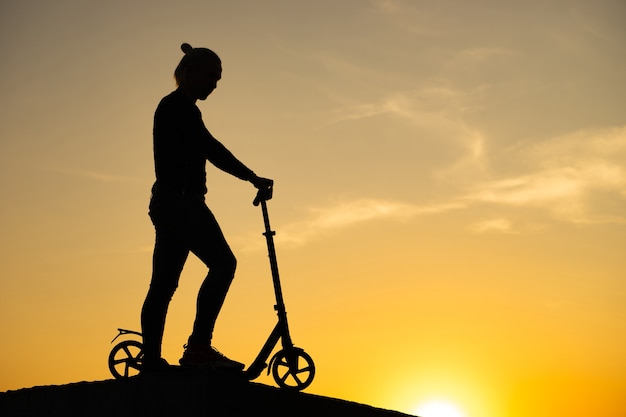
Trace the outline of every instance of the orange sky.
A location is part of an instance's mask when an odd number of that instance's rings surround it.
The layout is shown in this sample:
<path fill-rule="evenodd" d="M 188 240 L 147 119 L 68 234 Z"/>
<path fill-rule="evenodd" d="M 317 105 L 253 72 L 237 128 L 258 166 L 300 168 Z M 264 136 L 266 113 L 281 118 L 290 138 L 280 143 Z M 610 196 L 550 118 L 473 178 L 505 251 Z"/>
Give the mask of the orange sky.
<path fill-rule="evenodd" d="M 110 378 L 106 361 L 117 326 L 139 330 L 139 313 L 150 277 L 153 230 L 146 211 L 153 177 L 151 133 L 154 107 L 174 86 L 172 72 L 181 57 L 180 42 L 213 48 L 223 59 L 224 75 L 212 97 L 199 105 L 210 130 L 253 170 L 276 181 L 275 197 L 269 206 L 293 339 L 314 358 L 319 372 L 307 391 L 412 413 L 435 399 L 454 405 L 466 417 L 585 415 L 616 417 L 626 415 L 626 164 L 625 4 L 621 1 L 431 1 L 390 0 L 215 2 L 29 0 L 0 4 L 0 254 L 0 390 Z M 260 210 L 252 205 L 253 187 L 208 167 L 208 200 L 239 259 L 238 272 L 217 325 L 215 346 L 233 358 L 250 363 L 274 325 L 273 299 Z M 177 362 L 191 327 L 197 290 L 206 272 L 198 260 L 190 258 L 169 311 L 163 354 L 172 363 Z"/>

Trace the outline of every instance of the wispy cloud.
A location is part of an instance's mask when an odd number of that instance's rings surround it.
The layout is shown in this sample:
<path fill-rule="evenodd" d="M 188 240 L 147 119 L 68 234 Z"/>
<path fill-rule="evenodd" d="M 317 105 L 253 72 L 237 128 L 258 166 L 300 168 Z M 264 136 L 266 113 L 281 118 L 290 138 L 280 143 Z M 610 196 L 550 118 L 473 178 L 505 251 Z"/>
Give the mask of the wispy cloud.
<path fill-rule="evenodd" d="M 516 206 L 530 205 L 535 206 L 551 205 L 560 202 L 564 202 L 568 205 L 581 198 L 586 191 L 593 188 L 614 188 L 619 191 L 625 180 L 624 170 L 619 167 L 604 163 L 598 163 L 578 168 L 570 167 L 557 168 L 483 184 L 479 186 L 476 192 L 466 197 L 471 200 L 505 204 Z"/>
<path fill-rule="evenodd" d="M 319 237 L 345 229 L 369 222 L 378 221 L 407 221 L 418 216 L 433 215 L 463 208 L 466 204 L 462 202 L 454 202 L 441 204 L 423 205 L 417 205 L 395 201 L 375 199 L 358 199 L 360 200 L 338 202 L 326 207 L 311 208 L 308 215 L 305 219 L 282 226 L 280 233 L 277 238 L 281 243 L 299 246 Z M 246 239 L 247 249 L 256 249 L 261 248 L 255 236 L 253 243 L 248 244 Z"/>
<path fill-rule="evenodd" d="M 450 196 L 436 204 L 427 204 L 375 199 L 359 199 L 352 201 L 343 201 L 324 207 L 311 208 L 306 219 L 282 227 L 279 239 L 283 242 L 300 245 L 324 235 L 374 221 L 408 221 L 419 216 L 441 214 L 468 209 L 482 205 L 491 205 L 497 214 L 489 218 L 477 221 L 467 226 L 470 231 L 476 233 L 518 233 L 531 226 L 526 222 L 515 222 L 510 218 L 526 216 L 526 209 L 533 209 L 550 215 L 543 220 L 546 224 L 556 221 L 580 224 L 609 223 L 626 224 L 626 171 L 624 163 L 626 159 L 626 127 L 588 131 L 582 131 L 549 140 L 540 144 L 517 149 L 512 157 L 523 159 L 527 161 L 522 173 L 488 181 L 475 183 L 464 193 Z M 533 224 L 531 229 L 536 230 L 538 224 Z"/>
<path fill-rule="evenodd" d="M 515 153 L 518 157 L 527 161 L 526 172 L 517 175 L 478 184 L 462 199 L 474 203 L 486 203 L 519 208 L 524 207 L 539 208 L 550 212 L 557 220 L 579 223 L 604 223 L 609 222 L 626 223 L 626 171 L 624 163 L 626 159 L 626 127 L 609 129 L 577 132 L 522 149 L 518 149 Z M 601 204 L 609 200 L 610 204 Z"/>
<path fill-rule="evenodd" d="M 504 218 L 494 218 L 492 219 L 484 220 L 472 224 L 469 228 L 471 232 L 478 233 L 485 233 L 489 232 L 504 233 L 514 233 L 514 228 L 511 220 Z"/>
<path fill-rule="evenodd" d="M 324 208 L 311 209 L 309 217 L 303 221 L 287 225 L 281 233 L 281 240 L 297 244 L 302 244 L 311 239 L 324 234 L 368 222 L 382 220 L 392 220 L 399 221 L 408 220 L 419 215 L 434 214 L 460 208 L 460 204 L 456 203 L 437 205 L 423 206 L 413 205 L 401 202 L 370 199 L 363 199 L 355 201 L 343 202 Z"/>
<path fill-rule="evenodd" d="M 117 175 L 96 171 L 81 169 L 77 169 L 61 167 L 49 167 L 45 168 L 47 171 L 80 178 L 93 181 L 105 183 L 120 182 L 138 182 L 141 180 L 135 177 Z"/>
<path fill-rule="evenodd" d="M 334 109 L 335 116 L 331 119 L 331 123 L 364 119 L 382 115 L 393 115 L 419 126 L 450 129 L 456 127 L 459 120 L 459 112 L 467 108 L 475 99 L 476 91 L 466 92 L 461 92 L 445 86 L 430 86 L 411 90 L 400 90 L 388 92 L 382 95 L 378 100 L 365 102 L 352 99 L 342 98 L 337 94 L 333 95 L 334 99 L 339 102 L 340 106 Z"/>
<path fill-rule="evenodd" d="M 438 176 L 450 176 L 461 170 L 468 169 L 482 171 L 484 167 L 485 147 L 486 137 L 480 129 L 470 124 L 463 116 L 463 112 L 473 106 L 480 105 L 481 88 L 468 92 L 463 92 L 444 86 L 430 86 L 410 91 L 398 91 L 384 95 L 378 101 L 346 103 L 347 99 L 334 110 L 334 116 L 330 122 L 332 124 L 357 121 L 379 117 L 390 117 L 395 119 L 386 123 L 395 123 L 399 120 L 407 124 L 416 136 L 432 143 L 436 141 L 439 148 L 448 148 L 450 160 L 444 161 L 437 173 Z"/>

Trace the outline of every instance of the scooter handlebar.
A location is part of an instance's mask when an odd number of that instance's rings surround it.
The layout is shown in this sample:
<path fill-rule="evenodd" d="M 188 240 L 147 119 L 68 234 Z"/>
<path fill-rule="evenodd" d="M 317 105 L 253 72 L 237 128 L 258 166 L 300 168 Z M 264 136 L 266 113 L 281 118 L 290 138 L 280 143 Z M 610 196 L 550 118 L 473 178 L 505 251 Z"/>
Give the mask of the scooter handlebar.
<path fill-rule="evenodd" d="M 254 207 L 259 205 L 261 201 L 266 201 L 271 199 L 273 194 L 273 186 L 268 186 L 270 187 L 262 188 L 258 189 L 258 191 L 253 203 Z"/>

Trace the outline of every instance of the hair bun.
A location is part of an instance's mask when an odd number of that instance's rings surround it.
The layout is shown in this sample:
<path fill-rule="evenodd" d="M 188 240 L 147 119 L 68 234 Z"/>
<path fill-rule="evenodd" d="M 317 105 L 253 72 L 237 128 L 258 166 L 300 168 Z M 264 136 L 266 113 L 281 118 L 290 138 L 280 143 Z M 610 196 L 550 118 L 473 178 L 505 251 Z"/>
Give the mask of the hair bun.
<path fill-rule="evenodd" d="M 181 50 L 186 54 L 192 51 L 193 49 L 193 48 L 190 44 L 186 43 L 183 43 L 181 46 Z"/>

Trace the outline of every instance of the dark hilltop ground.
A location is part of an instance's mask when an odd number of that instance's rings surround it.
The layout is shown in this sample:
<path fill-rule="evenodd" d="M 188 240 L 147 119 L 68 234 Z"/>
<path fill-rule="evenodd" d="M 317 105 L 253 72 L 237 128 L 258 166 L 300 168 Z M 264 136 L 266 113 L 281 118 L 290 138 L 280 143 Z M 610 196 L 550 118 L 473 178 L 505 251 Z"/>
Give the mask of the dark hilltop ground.
<path fill-rule="evenodd" d="M 313 417 L 404 417 L 409 415 L 352 402 L 277 388 L 233 378 L 198 372 L 128 378 L 127 380 L 109 380 L 93 382 L 82 382 L 58 386 L 42 386 L 0 393 L 0 417 L 32 416 L 108 416 L 212 416 L 217 417 L 230 416 Z"/>

